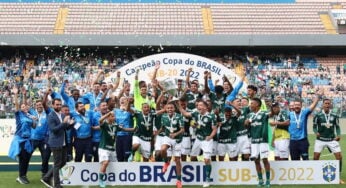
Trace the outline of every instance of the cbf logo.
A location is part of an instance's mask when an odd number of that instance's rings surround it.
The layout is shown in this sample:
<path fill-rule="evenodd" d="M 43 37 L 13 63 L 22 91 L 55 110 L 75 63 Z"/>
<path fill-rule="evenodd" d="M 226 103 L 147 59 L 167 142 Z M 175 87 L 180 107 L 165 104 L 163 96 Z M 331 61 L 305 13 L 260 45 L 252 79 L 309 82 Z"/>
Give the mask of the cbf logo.
<path fill-rule="evenodd" d="M 323 179 L 327 182 L 331 182 L 335 180 L 336 176 L 336 168 L 334 164 L 328 163 L 324 165 L 322 171 L 323 169 Z"/>
<path fill-rule="evenodd" d="M 61 184 L 71 184 L 70 178 L 72 175 L 75 169 L 75 167 L 73 166 L 65 165 L 64 167 L 60 169 L 60 174 Z"/>

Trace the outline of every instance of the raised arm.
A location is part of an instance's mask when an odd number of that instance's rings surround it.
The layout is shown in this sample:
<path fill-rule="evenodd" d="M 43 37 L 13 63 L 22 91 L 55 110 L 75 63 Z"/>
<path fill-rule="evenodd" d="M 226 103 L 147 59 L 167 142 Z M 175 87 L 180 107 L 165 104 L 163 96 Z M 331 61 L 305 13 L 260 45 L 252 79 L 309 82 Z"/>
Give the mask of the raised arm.
<path fill-rule="evenodd" d="M 151 81 L 156 80 L 157 74 L 158 71 L 160 67 L 160 63 L 156 63 L 154 71 L 153 76 L 151 79 Z"/>
<path fill-rule="evenodd" d="M 103 70 L 100 70 L 97 75 L 95 79 L 93 80 L 91 84 L 91 89 L 97 82 L 98 84 L 98 80 L 102 77 L 100 76 L 105 73 L 104 72 Z"/>
<path fill-rule="evenodd" d="M 115 82 L 115 83 L 112 84 L 113 88 L 112 87 L 112 92 L 115 92 L 118 87 L 119 87 L 121 78 L 121 72 L 119 71 L 117 71 L 117 78 Z"/>
<path fill-rule="evenodd" d="M 179 110 L 184 117 L 189 117 L 187 118 L 192 117 L 192 114 L 183 109 L 179 104 L 178 102 L 178 106 L 177 104 Z"/>
<path fill-rule="evenodd" d="M 204 83 L 205 89 L 204 87 L 204 92 L 208 94 L 210 93 L 210 89 L 208 83 L 208 78 L 210 73 L 207 71 L 205 71 L 204 74 Z"/>
<path fill-rule="evenodd" d="M 61 95 L 63 100 L 64 100 L 65 103 L 68 103 L 69 99 L 69 96 L 66 94 L 65 89 L 66 86 L 68 82 L 66 79 L 62 84 L 60 90 L 60 95 Z"/>
<path fill-rule="evenodd" d="M 14 98 L 14 102 L 16 111 L 19 111 L 20 109 L 20 107 L 18 97 L 18 88 L 16 87 L 13 88 Z"/>
<path fill-rule="evenodd" d="M 309 108 L 311 112 L 312 111 L 316 108 L 316 107 L 319 101 L 322 97 L 324 93 L 324 92 L 325 91 L 321 90 L 319 91 L 318 91 L 314 99 L 312 104 L 311 104 Z"/>
<path fill-rule="evenodd" d="M 246 76 L 245 72 L 244 72 L 241 77 L 241 81 L 237 84 L 231 93 L 227 96 L 226 101 L 233 101 L 235 99 L 239 92 L 242 87 L 245 80 Z"/>
<path fill-rule="evenodd" d="M 186 85 L 190 88 L 191 87 L 190 82 L 190 74 L 192 70 L 192 68 L 189 68 L 186 73 Z"/>

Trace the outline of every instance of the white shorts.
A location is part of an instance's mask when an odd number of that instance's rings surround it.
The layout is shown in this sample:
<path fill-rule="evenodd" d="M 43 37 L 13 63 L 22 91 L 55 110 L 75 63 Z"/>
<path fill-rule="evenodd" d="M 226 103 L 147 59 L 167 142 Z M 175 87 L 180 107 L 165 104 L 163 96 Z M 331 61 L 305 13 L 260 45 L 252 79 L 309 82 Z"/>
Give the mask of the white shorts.
<path fill-rule="evenodd" d="M 164 136 L 161 136 L 157 135 L 155 139 L 155 146 L 154 144 L 155 151 L 160 151 L 161 149 L 161 147 L 164 141 Z"/>
<path fill-rule="evenodd" d="M 112 151 L 100 148 L 98 149 L 99 161 L 101 164 L 104 161 L 117 162 L 117 160 L 116 151 Z"/>
<path fill-rule="evenodd" d="M 268 143 L 260 143 L 258 144 L 251 144 L 251 154 L 250 158 L 253 159 L 258 159 L 256 158 L 260 157 L 260 159 L 268 158 L 269 152 L 269 147 Z"/>
<path fill-rule="evenodd" d="M 182 138 L 181 147 L 181 154 L 184 155 L 190 155 L 191 151 L 191 138 L 189 137 L 184 137 Z"/>
<path fill-rule="evenodd" d="M 332 153 L 336 153 L 341 152 L 341 150 L 339 142 L 335 141 L 336 140 L 330 141 L 325 141 L 317 140 L 315 141 L 314 152 L 317 153 L 321 153 L 324 148 L 324 147 L 328 147 L 332 152 Z"/>
<path fill-rule="evenodd" d="M 249 139 L 247 135 L 241 135 L 243 136 L 238 136 L 237 139 L 237 145 L 236 143 L 237 149 L 237 154 L 250 154 L 250 152 L 251 144 Z"/>
<path fill-rule="evenodd" d="M 166 145 L 170 146 L 171 150 L 171 151 L 169 154 L 167 151 L 167 155 L 169 156 L 173 156 L 171 155 L 178 157 L 182 156 L 181 155 L 181 143 L 176 143 L 176 141 L 177 140 L 173 139 L 170 138 L 166 136 L 165 135 L 163 144 Z"/>
<path fill-rule="evenodd" d="M 217 147 L 218 155 L 221 156 L 225 156 L 226 152 L 228 154 L 230 158 L 233 158 L 237 156 L 237 151 L 236 144 L 227 143 L 229 144 L 222 143 L 218 143 Z"/>
<path fill-rule="evenodd" d="M 137 136 L 133 136 L 132 141 L 132 145 L 137 144 L 141 145 L 140 146 L 140 152 L 144 158 L 148 158 L 150 157 L 151 145 L 150 141 L 145 141 L 141 139 Z"/>
<path fill-rule="evenodd" d="M 290 143 L 289 139 L 284 139 L 282 140 L 275 140 L 274 143 L 275 148 L 274 151 L 276 157 L 285 158 L 289 158 L 289 141 Z"/>
<path fill-rule="evenodd" d="M 208 141 L 204 140 L 202 141 L 198 139 L 196 139 L 192 148 L 190 156 L 197 156 L 199 155 L 201 150 L 203 151 L 204 158 L 206 159 L 210 159 L 212 151 L 213 144 L 213 140 L 212 139 Z"/>

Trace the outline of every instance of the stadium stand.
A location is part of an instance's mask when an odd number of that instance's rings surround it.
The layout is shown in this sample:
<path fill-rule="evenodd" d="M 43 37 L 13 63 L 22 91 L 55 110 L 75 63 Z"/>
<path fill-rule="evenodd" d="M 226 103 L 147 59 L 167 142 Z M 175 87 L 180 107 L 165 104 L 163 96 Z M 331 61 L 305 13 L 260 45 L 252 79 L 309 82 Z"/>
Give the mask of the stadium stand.
<path fill-rule="evenodd" d="M 324 2 L 271 3 L 227 3 L 223 4 L 179 3 L 0 3 L 0 14 L 2 18 L 0 21 L 0 34 L 122 34 L 126 35 L 133 34 L 150 34 L 167 35 L 171 34 L 182 35 L 190 35 L 213 34 L 219 35 L 228 34 L 236 35 L 253 34 L 262 34 L 266 35 L 279 34 L 336 34 L 335 28 L 332 27 L 328 11 L 334 8 L 344 8 L 345 3 L 340 3 L 336 4 Z"/>

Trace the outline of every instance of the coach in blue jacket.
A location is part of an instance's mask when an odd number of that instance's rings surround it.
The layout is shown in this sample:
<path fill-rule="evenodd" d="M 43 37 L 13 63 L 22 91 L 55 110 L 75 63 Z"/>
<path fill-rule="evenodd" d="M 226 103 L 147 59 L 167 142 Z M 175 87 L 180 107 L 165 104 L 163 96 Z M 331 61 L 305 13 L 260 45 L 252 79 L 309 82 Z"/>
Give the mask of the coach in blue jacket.
<path fill-rule="evenodd" d="M 69 116 L 64 117 L 60 112 L 62 105 L 61 99 L 54 99 L 52 103 L 54 110 L 49 114 L 47 119 L 49 128 L 49 138 L 48 142 L 50 147 L 53 154 L 54 163 L 53 168 L 49 170 L 47 174 L 40 181 L 48 187 L 51 187 L 50 181 L 53 176 L 54 188 L 59 188 L 62 186 L 60 185 L 59 170 L 66 164 L 67 158 L 67 149 L 66 145 L 67 141 L 66 130 L 73 126 L 74 122 Z"/>

